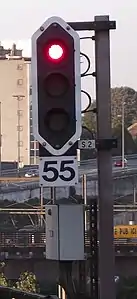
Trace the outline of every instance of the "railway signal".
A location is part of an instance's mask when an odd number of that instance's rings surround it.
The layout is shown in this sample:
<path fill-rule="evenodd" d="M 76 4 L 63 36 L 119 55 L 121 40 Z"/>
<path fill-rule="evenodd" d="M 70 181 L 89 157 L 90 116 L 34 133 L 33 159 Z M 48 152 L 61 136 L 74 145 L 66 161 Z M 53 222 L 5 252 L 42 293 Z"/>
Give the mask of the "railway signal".
<path fill-rule="evenodd" d="M 62 19 L 58 17 L 51 17 L 35 32 L 32 38 L 32 100 L 33 122 L 33 126 L 34 136 L 43 147 L 52 155 L 58 156 L 63 155 L 75 144 L 80 137 L 81 133 L 81 86 L 80 63 L 80 39 L 78 34 Z"/>

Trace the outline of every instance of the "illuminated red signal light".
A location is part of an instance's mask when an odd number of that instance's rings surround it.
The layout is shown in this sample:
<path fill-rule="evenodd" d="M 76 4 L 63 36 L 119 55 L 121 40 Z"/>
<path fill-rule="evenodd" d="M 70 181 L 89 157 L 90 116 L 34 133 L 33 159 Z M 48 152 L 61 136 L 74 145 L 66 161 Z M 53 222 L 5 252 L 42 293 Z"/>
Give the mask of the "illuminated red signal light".
<path fill-rule="evenodd" d="M 62 58 L 62 57 L 64 53 L 63 49 L 60 45 L 54 44 L 50 46 L 48 52 L 49 57 L 54 60 L 58 60 L 58 59 Z"/>
<path fill-rule="evenodd" d="M 62 47 L 59 43 L 53 42 L 55 43 L 50 43 L 49 45 L 45 47 L 44 51 L 44 55 L 46 59 L 47 58 L 52 61 L 54 62 L 58 62 L 64 58 L 65 50 L 63 46 Z"/>

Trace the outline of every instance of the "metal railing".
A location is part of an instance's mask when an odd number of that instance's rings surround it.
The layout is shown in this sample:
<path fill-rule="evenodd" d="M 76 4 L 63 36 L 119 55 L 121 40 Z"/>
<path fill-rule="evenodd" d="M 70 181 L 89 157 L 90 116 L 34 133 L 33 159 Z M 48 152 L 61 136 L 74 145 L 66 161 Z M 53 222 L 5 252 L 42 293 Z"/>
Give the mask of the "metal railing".
<path fill-rule="evenodd" d="M 84 160 L 80 161 L 80 165 L 84 165 L 88 163 L 92 163 L 95 164 L 97 160 L 96 158 L 94 159 Z M 128 154 L 130 155 L 125 155 L 125 157 L 127 160 L 130 159 L 137 159 L 137 154 Z M 122 158 L 120 157 L 122 156 L 113 156 L 112 159 L 112 161 L 114 161 Z"/>
<path fill-rule="evenodd" d="M 15 247 L 19 248 L 26 247 L 44 247 L 46 243 L 46 238 L 45 233 L 42 233 L 38 231 L 36 232 L 8 232 L 10 233 L 4 232 L 0 232 L 0 248 Z"/>
<path fill-rule="evenodd" d="M 0 232 L 0 248 L 9 248 L 13 247 L 18 248 L 27 248 L 31 247 L 38 248 L 42 247 L 45 248 L 46 244 L 46 234 L 38 231 L 36 232 L 9 232 L 11 233 L 4 232 Z M 124 246 L 129 246 L 127 245 L 137 246 L 137 239 L 128 239 L 124 238 L 126 239 L 114 239 L 114 242 L 115 246 L 119 246 L 117 245 Z M 90 241 L 89 237 L 87 233 L 85 233 L 85 247 L 89 247 L 90 243 Z"/>

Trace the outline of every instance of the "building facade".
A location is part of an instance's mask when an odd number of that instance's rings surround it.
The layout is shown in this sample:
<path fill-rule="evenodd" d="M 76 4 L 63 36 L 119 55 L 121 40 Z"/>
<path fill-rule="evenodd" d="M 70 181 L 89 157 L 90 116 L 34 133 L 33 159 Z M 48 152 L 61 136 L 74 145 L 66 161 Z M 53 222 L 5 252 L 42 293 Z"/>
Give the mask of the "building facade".
<path fill-rule="evenodd" d="M 0 149 L 2 161 L 17 161 L 21 164 L 30 164 L 30 151 L 30 129 L 31 131 L 30 122 L 30 58 L 26 58 L 22 57 L 22 51 L 16 49 L 16 45 L 13 45 L 12 49 L 4 49 L 0 44 L 0 127 L 1 145 Z"/>
<path fill-rule="evenodd" d="M 39 145 L 37 141 L 35 139 L 33 135 L 32 120 L 32 106 L 31 91 L 31 87 L 30 90 L 30 163 L 31 165 L 35 164 L 39 164 Z"/>

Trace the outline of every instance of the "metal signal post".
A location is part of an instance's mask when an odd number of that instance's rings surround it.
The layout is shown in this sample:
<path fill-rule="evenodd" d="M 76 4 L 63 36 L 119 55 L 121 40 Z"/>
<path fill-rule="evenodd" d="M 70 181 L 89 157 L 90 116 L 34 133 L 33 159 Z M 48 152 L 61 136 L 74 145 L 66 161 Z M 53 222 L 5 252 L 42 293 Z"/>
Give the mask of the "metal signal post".
<path fill-rule="evenodd" d="M 96 90 L 97 124 L 97 137 L 100 142 L 100 146 L 98 148 L 97 160 L 98 162 L 98 179 L 99 201 L 99 268 L 100 290 L 100 299 L 115 299 L 115 283 L 114 279 L 115 271 L 114 250 L 113 243 L 113 205 L 112 172 L 112 154 L 111 150 L 112 146 L 111 141 L 111 100 L 110 77 L 110 48 L 109 31 L 109 27 L 108 30 L 100 31 L 95 31 L 95 54 L 96 76 Z M 96 22 L 104 21 L 109 22 L 109 16 L 100 16 L 95 18 Z"/>

